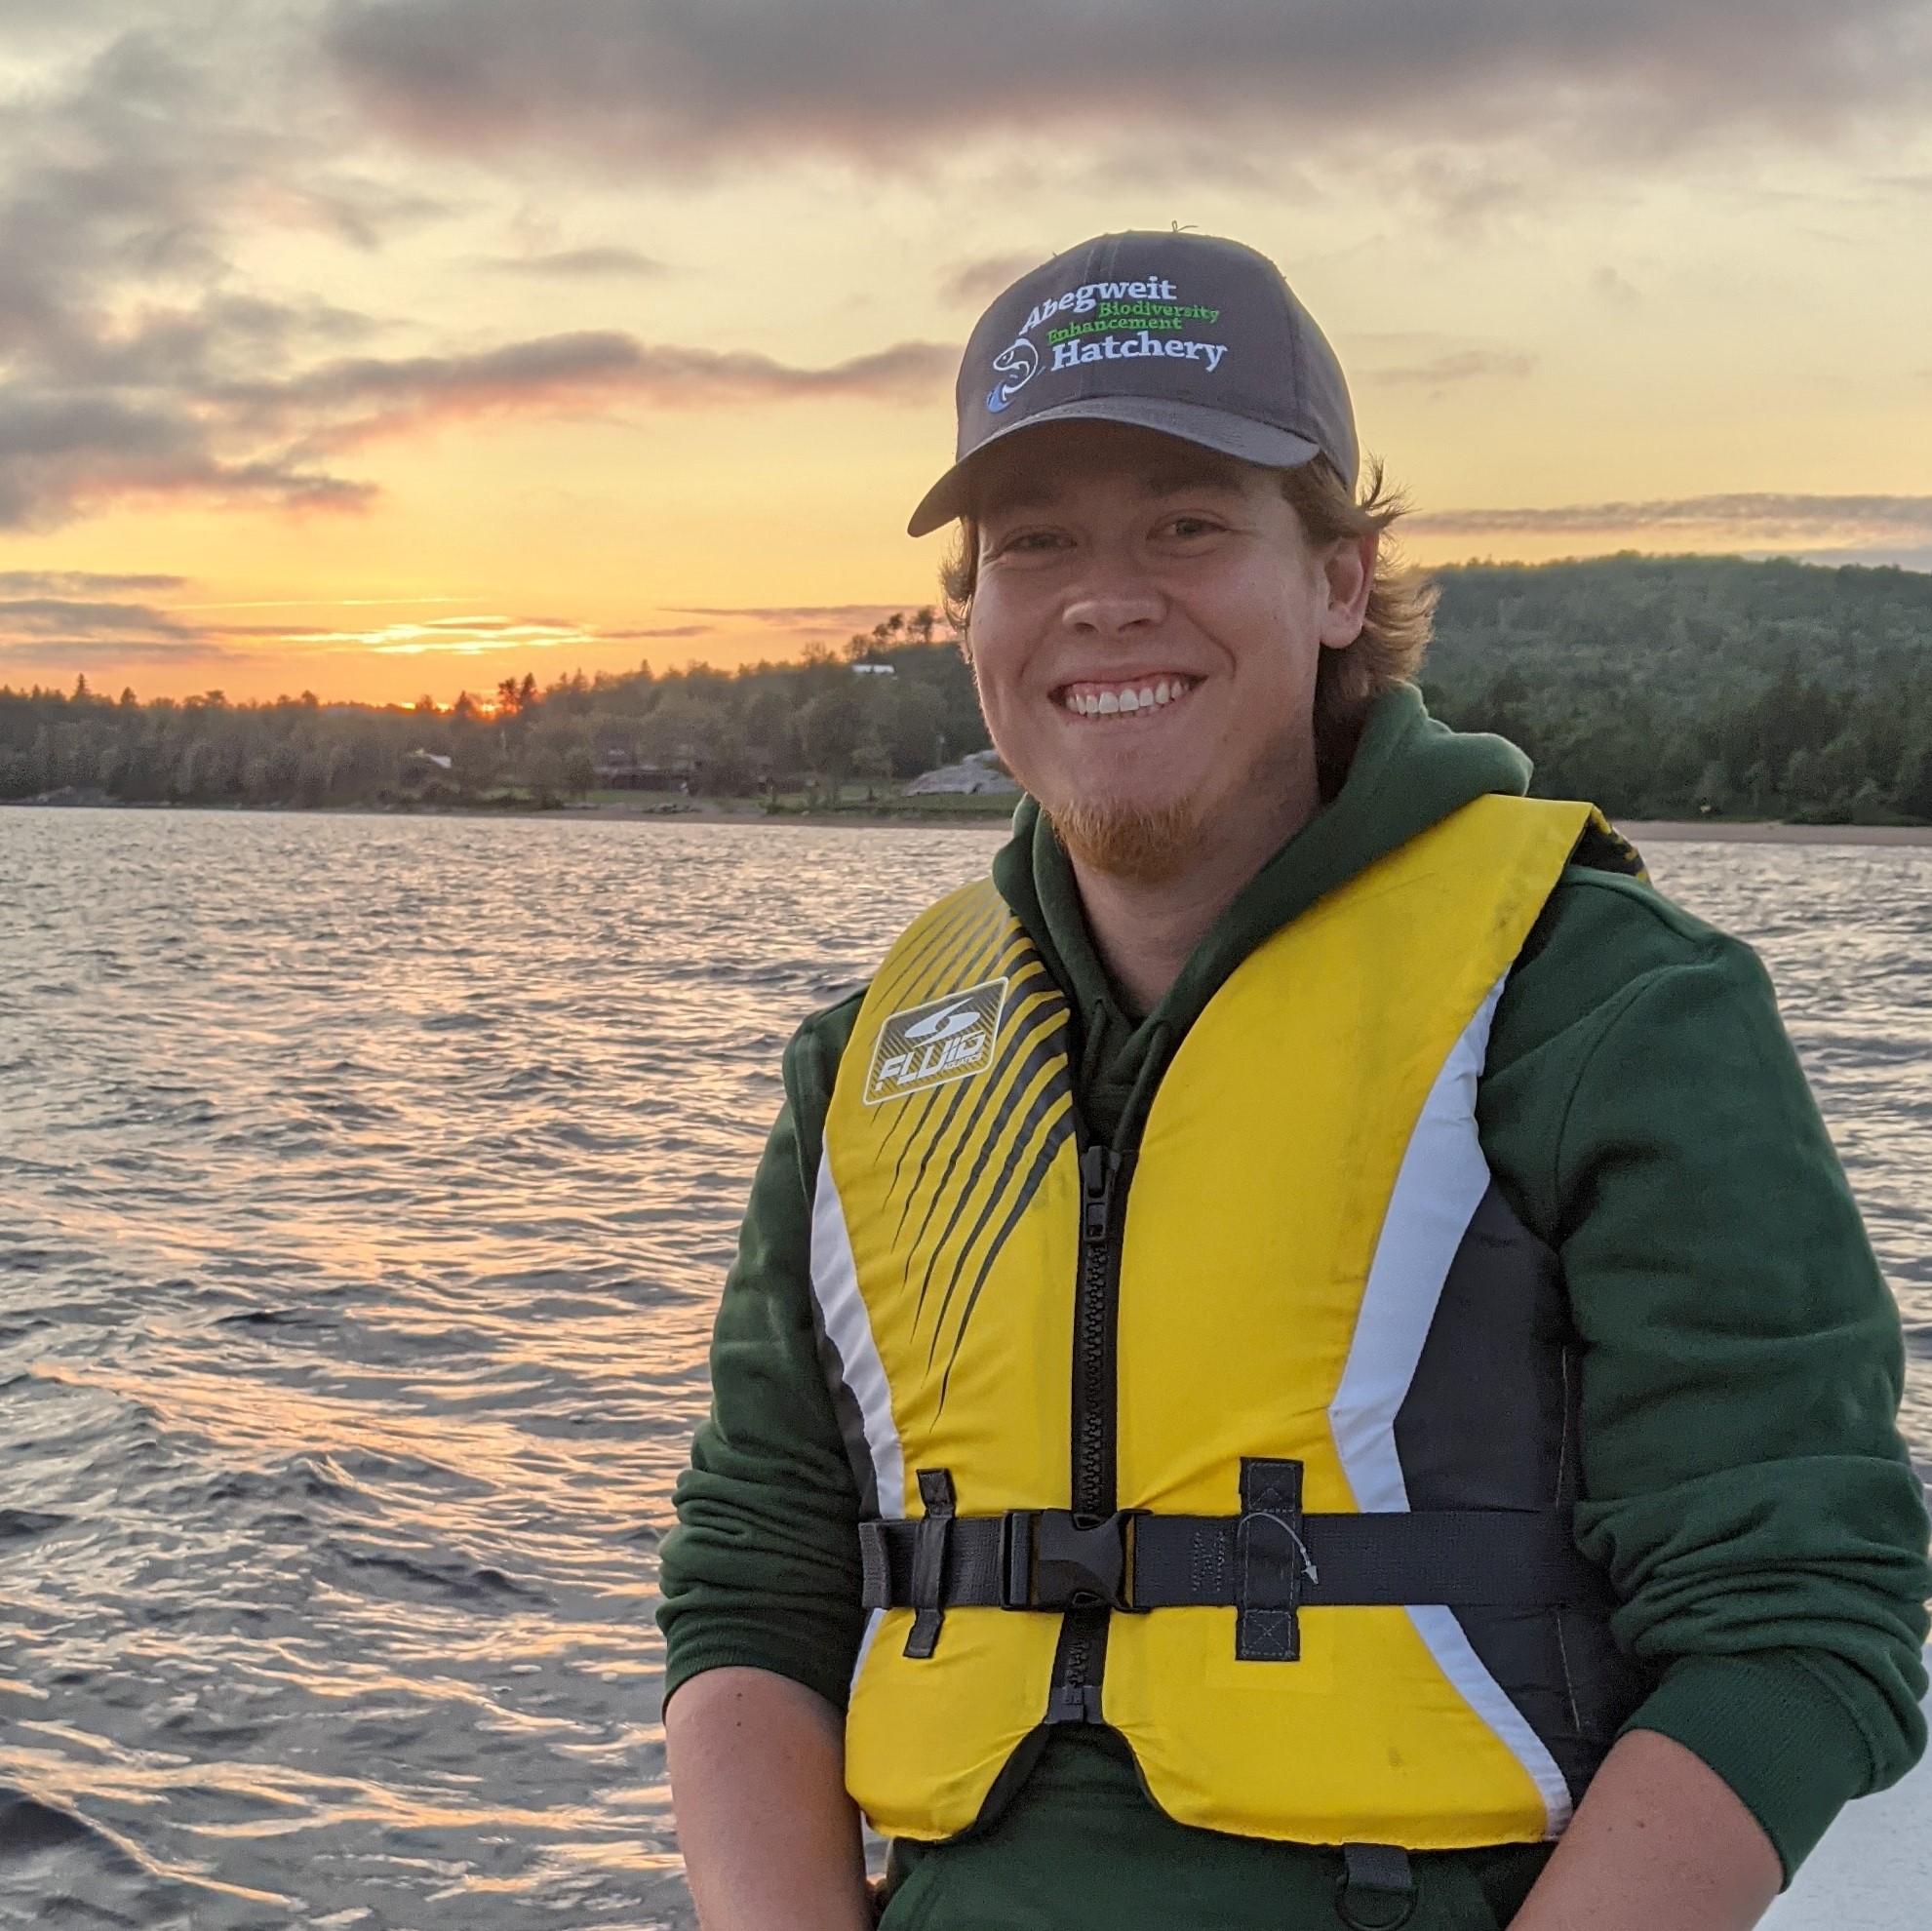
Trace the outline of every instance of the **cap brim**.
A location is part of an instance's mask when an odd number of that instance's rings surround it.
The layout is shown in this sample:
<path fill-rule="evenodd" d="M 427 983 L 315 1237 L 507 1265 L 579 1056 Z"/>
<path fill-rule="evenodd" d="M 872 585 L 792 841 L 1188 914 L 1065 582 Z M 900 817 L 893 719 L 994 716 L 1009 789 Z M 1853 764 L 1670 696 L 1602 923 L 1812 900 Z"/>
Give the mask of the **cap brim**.
<path fill-rule="evenodd" d="M 1040 411 L 995 433 L 945 473 L 919 503 L 907 526 L 909 535 L 923 537 L 963 514 L 967 506 L 967 481 L 984 451 L 1015 436 L 1046 424 L 1074 420 L 1107 421 L 1152 430 L 1261 467 L 1294 469 L 1321 453 L 1318 444 L 1296 433 L 1205 406 L 1148 397 L 1113 396 L 1073 401 Z"/>

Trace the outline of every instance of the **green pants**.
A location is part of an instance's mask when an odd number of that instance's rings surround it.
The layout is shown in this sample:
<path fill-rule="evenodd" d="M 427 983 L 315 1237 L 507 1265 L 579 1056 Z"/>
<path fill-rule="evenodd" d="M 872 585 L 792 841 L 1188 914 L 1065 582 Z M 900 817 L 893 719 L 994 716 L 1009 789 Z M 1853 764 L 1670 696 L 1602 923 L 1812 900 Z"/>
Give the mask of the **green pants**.
<path fill-rule="evenodd" d="M 1335 1905 L 1344 1868 L 1340 1852 L 1203 1832 L 1173 1822 L 1140 1793 L 1125 1747 L 1104 1733 L 1055 1741 L 1005 1813 L 989 1828 L 942 1847 L 894 1844 L 883 1931 L 1346 1931 Z M 1413 1856 L 1416 1907 L 1403 1931 L 1499 1931 L 1515 1914 L 1548 1858 L 1547 1846 L 1534 1845 Z"/>

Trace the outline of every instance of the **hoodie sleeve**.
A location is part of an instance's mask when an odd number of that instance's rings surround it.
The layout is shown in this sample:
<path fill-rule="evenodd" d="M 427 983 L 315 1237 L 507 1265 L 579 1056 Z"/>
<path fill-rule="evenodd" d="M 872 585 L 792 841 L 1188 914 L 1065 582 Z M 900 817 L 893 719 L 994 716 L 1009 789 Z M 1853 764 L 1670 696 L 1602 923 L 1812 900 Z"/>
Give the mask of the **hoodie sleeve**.
<path fill-rule="evenodd" d="M 1500 1010 L 1480 1110 L 1498 1179 L 1529 1223 L 1560 1249 L 1583 1354 L 1581 1547 L 1608 1571 L 1623 1599 L 1615 1634 L 1654 1673 L 1657 1686 L 1627 1726 L 1663 1732 L 1698 1754 L 1739 1794 L 1777 1846 L 1788 1879 L 1846 1800 L 1897 1781 L 1924 1749 L 1926 1522 L 1922 1493 L 1895 1425 L 1904 1372 L 1900 1318 L 1872 1253 L 1844 1175 L 1779 1019 L 1769 979 L 1749 947 L 1702 926 L 1637 882 L 1571 870 L 1547 912 Z"/>
<path fill-rule="evenodd" d="M 857 996 L 807 1022 L 787 1048 L 784 1064 L 785 1100 L 754 1181 L 736 1256 L 722 1294 L 711 1350 L 712 1406 L 674 1496 L 679 1521 L 662 1548 L 660 1624 L 667 1645 L 665 1697 L 702 1671 L 730 1666 L 762 1668 L 797 1680 L 844 1708 L 863 1622 L 857 1539 L 858 1497 L 819 1359 L 809 1275 L 811 1200 L 826 1102 L 857 1007 Z"/>

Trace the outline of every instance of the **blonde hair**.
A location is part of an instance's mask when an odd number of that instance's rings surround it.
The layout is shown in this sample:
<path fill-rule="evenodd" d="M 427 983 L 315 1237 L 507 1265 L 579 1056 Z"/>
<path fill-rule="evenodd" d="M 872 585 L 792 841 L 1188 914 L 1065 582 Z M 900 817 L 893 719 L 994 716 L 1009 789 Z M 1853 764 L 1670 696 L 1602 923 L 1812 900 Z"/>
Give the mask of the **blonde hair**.
<path fill-rule="evenodd" d="M 1314 713 L 1319 777 L 1323 798 L 1331 798 L 1342 786 L 1369 709 L 1386 690 L 1417 678 L 1432 638 L 1438 588 L 1425 573 L 1403 564 L 1390 549 L 1379 550 L 1360 633 L 1349 647 L 1320 652 Z M 1318 456 L 1302 466 L 1278 472 L 1282 490 L 1312 546 L 1321 549 L 1344 539 L 1384 534 L 1407 508 L 1401 493 L 1388 485 L 1381 461 L 1370 459 L 1359 491 L 1352 493 L 1325 457 Z M 942 564 L 940 581 L 946 614 L 967 649 L 970 609 L 977 582 L 978 525 L 968 514 L 959 521 L 953 547 Z"/>

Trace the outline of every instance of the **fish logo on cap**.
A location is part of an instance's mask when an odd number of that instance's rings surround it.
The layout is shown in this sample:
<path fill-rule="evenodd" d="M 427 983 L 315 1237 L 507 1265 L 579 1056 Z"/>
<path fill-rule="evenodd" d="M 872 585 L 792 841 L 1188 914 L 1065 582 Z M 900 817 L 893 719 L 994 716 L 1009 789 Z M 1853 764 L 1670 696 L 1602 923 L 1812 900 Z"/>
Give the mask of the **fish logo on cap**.
<path fill-rule="evenodd" d="M 1023 335 L 992 359 L 992 368 L 1009 379 L 996 383 L 985 400 L 988 413 L 999 413 L 1007 407 L 1016 393 L 1039 372 L 1040 364 L 1039 350 Z"/>

